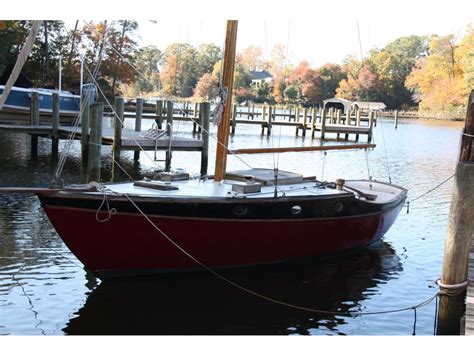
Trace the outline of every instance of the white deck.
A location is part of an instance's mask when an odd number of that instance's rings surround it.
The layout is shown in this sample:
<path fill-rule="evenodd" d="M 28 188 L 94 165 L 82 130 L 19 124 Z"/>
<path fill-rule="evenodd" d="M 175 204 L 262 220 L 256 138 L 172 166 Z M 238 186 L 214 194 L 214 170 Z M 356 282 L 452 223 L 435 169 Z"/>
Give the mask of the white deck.
<path fill-rule="evenodd" d="M 160 190 L 136 186 L 131 183 L 107 184 L 107 188 L 113 192 L 121 194 L 127 194 L 136 196 L 151 197 L 194 198 L 212 199 L 233 198 L 268 198 L 274 196 L 274 186 L 262 186 L 260 193 L 250 193 L 246 194 L 232 191 L 232 185 L 233 181 L 216 182 L 212 180 L 205 181 L 199 180 L 185 180 L 183 181 L 175 181 L 168 183 L 178 188 L 177 190 Z M 306 181 L 296 184 L 284 185 L 278 186 L 278 196 L 310 196 L 351 194 L 355 192 L 349 190 L 339 190 L 332 188 L 325 188 L 321 187 L 319 182 L 311 181 Z M 363 192 L 375 195 L 377 196 L 373 203 L 386 203 L 397 198 L 404 190 L 393 186 L 376 182 L 360 181 L 348 181 L 348 186 L 354 187 Z"/>

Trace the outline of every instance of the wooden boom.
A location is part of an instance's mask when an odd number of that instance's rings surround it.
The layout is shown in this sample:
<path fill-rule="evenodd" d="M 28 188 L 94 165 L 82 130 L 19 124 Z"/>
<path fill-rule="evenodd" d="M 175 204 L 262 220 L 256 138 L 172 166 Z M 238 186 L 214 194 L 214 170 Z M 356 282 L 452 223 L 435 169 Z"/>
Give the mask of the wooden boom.
<path fill-rule="evenodd" d="M 229 154 L 234 154 L 232 155 L 241 154 L 252 154 L 275 153 L 292 152 L 315 151 L 343 150 L 356 149 L 367 149 L 374 148 L 377 146 L 374 144 L 351 144 L 347 145 L 339 145 L 317 146 L 293 147 L 265 148 L 253 148 L 241 149 L 229 150 Z"/>

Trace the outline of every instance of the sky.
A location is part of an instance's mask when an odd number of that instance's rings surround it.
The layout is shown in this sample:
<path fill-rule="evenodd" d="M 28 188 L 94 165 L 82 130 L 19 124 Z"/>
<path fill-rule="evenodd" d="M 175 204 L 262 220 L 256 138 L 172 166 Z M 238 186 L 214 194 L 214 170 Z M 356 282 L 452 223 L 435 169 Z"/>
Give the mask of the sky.
<path fill-rule="evenodd" d="M 239 19 L 237 50 L 241 51 L 252 44 L 260 46 L 268 57 L 274 45 L 280 43 L 289 47 L 288 54 L 291 63 L 296 64 L 305 59 L 313 66 L 319 66 L 328 62 L 341 63 L 348 54 L 360 55 L 358 28 L 359 23 L 362 52 L 364 57 L 372 47 L 381 48 L 401 36 L 434 34 L 445 35 L 453 33 L 460 38 L 469 22 L 474 24 L 474 0 L 391 0 L 359 0 L 355 1 L 345 0 L 320 1 L 308 0 L 237 0 L 127 0 L 81 0 L 74 9 L 70 2 L 47 0 L 42 1 L 24 0 L 25 6 L 19 8 L 11 1 L 0 15 L 4 19 L 60 19 L 72 24 L 75 19 L 109 20 L 114 19 L 131 19 L 139 21 L 140 45 L 154 45 L 163 50 L 171 43 L 187 42 L 193 45 L 212 42 L 222 47 L 225 35 L 225 19 Z"/>

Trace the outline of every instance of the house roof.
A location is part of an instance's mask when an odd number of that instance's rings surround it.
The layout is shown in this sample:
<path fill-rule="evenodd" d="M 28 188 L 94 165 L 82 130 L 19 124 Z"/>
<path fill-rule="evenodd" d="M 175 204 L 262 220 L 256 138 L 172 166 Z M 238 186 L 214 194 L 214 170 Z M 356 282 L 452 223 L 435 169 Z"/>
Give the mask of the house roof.
<path fill-rule="evenodd" d="M 346 99 L 333 97 L 334 98 L 327 99 L 323 101 L 324 104 L 329 103 L 341 103 L 345 105 L 350 104 L 348 105 L 352 104 L 352 101 Z"/>
<path fill-rule="evenodd" d="M 361 109 L 379 110 L 383 110 L 387 107 L 386 106 L 383 102 L 370 102 L 356 101 L 351 105 L 356 106 L 356 105 Z"/>
<path fill-rule="evenodd" d="M 251 71 L 250 73 L 252 80 L 264 80 L 267 78 L 272 78 L 272 76 L 268 71 L 264 70 L 260 71 Z"/>

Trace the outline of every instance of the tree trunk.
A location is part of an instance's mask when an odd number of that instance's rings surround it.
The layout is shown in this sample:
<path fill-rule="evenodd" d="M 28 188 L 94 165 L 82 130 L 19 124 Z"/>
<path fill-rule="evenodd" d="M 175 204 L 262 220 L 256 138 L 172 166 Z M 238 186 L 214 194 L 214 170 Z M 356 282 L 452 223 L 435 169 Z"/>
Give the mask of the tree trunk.
<path fill-rule="evenodd" d="M 48 21 L 44 21 L 44 39 L 45 41 L 44 46 L 45 66 L 45 81 L 48 82 L 50 81 L 50 69 L 49 64 L 50 66 L 49 56 L 49 52 L 48 33 Z"/>
<path fill-rule="evenodd" d="M 117 59 L 116 66 L 114 71 L 112 87 L 112 93 L 114 97 L 115 95 L 115 88 L 117 76 L 117 69 L 120 64 L 121 66 L 122 58 L 121 56 L 123 47 L 123 42 L 127 27 L 128 22 L 124 20 L 123 24 L 119 47 L 117 55 Z"/>

